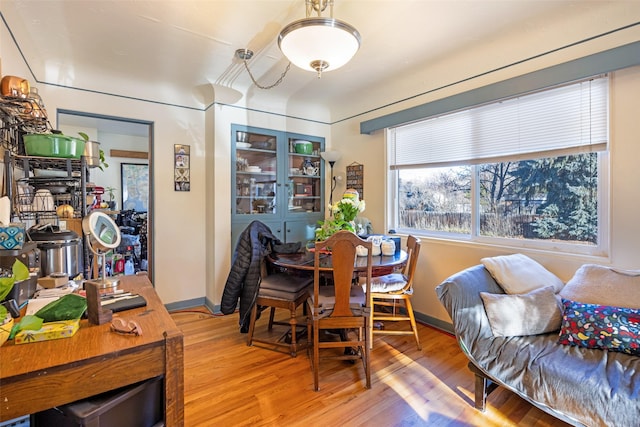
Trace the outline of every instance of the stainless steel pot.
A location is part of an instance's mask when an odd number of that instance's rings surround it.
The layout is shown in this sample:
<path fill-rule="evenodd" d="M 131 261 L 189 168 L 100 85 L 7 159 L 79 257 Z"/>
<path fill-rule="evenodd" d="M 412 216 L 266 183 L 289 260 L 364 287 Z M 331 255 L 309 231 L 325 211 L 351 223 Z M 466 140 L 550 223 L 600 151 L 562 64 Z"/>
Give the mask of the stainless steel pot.
<path fill-rule="evenodd" d="M 45 230 L 30 230 L 28 234 L 31 240 L 36 242 L 37 246 L 41 252 L 41 267 L 43 276 L 58 273 L 63 273 L 73 277 L 84 271 L 84 257 L 82 247 L 82 241 L 78 234 L 72 231 L 64 230 L 47 229 Z"/>
<path fill-rule="evenodd" d="M 99 154 L 100 148 L 100 143 L 95 141 L 87 141 L 85 145 L 84 155 L 86 159 L 88 166 L 92 167 L 96 167 L 100 165 L 100 158 Z"/>

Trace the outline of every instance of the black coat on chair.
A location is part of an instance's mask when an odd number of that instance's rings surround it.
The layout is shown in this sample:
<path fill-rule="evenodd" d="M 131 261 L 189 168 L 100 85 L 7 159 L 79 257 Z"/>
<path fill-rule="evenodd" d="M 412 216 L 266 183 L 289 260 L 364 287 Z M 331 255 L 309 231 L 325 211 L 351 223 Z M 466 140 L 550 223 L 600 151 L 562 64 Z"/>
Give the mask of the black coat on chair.
<path fill-rule="evenodd" d="M 256 300 L 258 294 L 261 274 L 261 263 L 264 256 L 271 252 L 272 243 L 281 243 L 266 225 L 259 221 L 253 221 L 240 235 L 234 252 L 231 269 L 226 282 L 221 302 L 221 313 L 226 314 L 231 314 L 235 311 L 239 298 L 240 302 L 239 313 L 239 324 L 242 333 L 247 333 L 249 325 L 251 310 Z"/>

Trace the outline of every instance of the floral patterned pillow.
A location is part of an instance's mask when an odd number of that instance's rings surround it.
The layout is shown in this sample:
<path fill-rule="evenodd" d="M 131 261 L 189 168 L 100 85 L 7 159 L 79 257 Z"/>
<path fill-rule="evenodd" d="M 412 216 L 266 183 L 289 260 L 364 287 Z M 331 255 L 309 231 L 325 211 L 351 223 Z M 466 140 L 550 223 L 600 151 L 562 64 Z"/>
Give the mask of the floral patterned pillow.
<path fill-rule="evenodd" d="M 569 300 L 563 298 L 562 301 L 564 310 L 562 324 L 559 339 L 559 344 L 572 345 L 588 348 L 596 348 L 622 352 L 633 355 L 640 355 L 640 309 L 625 308 L 582 303 Z"/>

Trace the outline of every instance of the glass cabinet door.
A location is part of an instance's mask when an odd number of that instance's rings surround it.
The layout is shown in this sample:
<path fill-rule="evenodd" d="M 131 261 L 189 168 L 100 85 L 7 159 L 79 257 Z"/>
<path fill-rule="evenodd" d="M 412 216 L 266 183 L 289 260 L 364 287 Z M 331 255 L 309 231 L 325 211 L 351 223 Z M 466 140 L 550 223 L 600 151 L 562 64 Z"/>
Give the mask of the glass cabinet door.
<path fill-rule="evenodd" d="M 239 235 L 252 221 L 257 220 L 267 225 L 280 240 L 286 242 L 311 240 L 318 221 L 324 218 L 324 165 L 319 153 L 324 150 L 324 138 L 321 137 L 241 125 L 231 124 L 231 167 L 232 171 L 231 184 L 232 201 L 231 212 L 231 234 L 234 247 Z"/>
<path fill-rule="evenodd" d="M 322 183 L 321 174 L 322 169 L 320 153 L 322 150 L 322 146 L 321 142 L 305 140 L 292 137 L 287 137 L 288 159 L 288 168 L 287 172 L 288 180 L 288 199 L 287 210 L 291 213 L 314 213 L 322 212 Z"/>
<path fill-rule="evenodd" d="M 275 135 L 243 131 L 237 130 L 235 134 L 235 182 L 236 188 L 234 213 L 238 215 L 272 215 L 277 213 L 277 139 Z"/>

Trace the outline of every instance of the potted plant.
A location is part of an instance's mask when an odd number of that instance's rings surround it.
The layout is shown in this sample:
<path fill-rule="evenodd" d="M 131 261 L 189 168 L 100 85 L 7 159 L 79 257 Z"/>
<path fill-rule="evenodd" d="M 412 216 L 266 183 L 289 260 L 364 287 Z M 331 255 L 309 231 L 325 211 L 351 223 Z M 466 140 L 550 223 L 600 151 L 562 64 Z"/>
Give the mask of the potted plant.
<path fill-rule="evenodd" d="M 106 186 L 105 191 L 109 198 L 107 202 L 109 207 L 109 209 L 114 210 L 116 206 L 115 195 L 115 193 L 117 189 L 114 187 L 107 187 Z"/>
<path fill-rule="evenodd" d="M 84 154 L 87 159 L 89 166 L 97 167 L 102 171 L 109 166 L 105 161 L 105 154 L 103 150 L 99 148 L 99 142 L 89 140 L 89 136 L 83 132 L 78 132 L 79 135 L 84 139 L 85 143 L 85 149 Z"/>
<path fill-rule="evenodd" d="M 325 240 L 340 230 L 347 230 L 352 232 L 356 232 L 355 219 L 357 214 L 365 210 L 365 200 L 360 200 L 356 193 L 352 195 L 350 192 L 355 190 L 348 190 L 340 201 L 333 205 L 328 206 L 332 215 L 332 219 L 327 219 L 323 221 L 319 221 L 319 227 L 315 229 L 315 235 L 316 241 Z"/>

